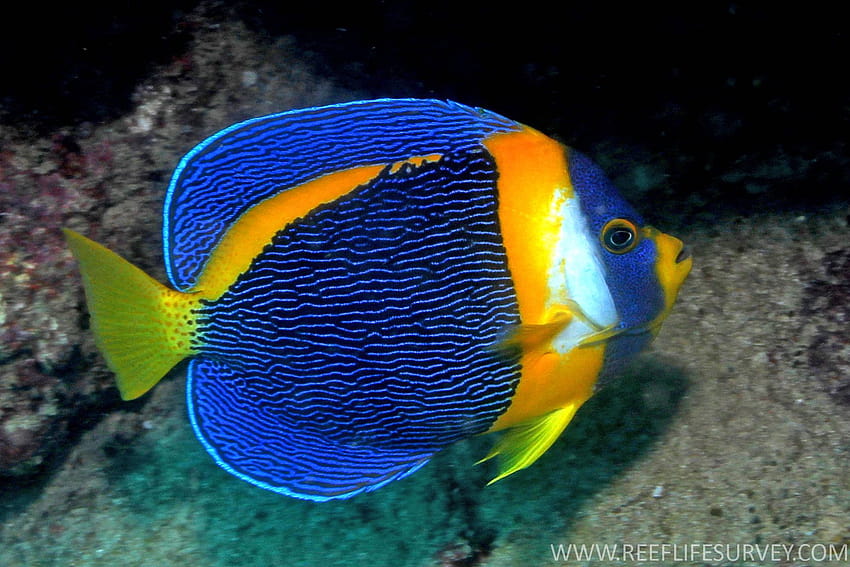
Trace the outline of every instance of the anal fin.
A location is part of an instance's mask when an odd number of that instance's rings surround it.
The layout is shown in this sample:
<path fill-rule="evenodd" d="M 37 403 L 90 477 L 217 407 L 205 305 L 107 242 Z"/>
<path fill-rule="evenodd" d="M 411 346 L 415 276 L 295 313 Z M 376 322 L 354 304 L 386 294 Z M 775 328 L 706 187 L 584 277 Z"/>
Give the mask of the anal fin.
<path fill-rule="evenodd" d="M 581 404 L 574 402 L 560 409 L 555 410 L 540 417 L 528 420 L 508 430 L 499 440 L 487 456 L 478 463 L 486 461 L 498 455 L 500 459 L 498 475 L 487 484 L 489 485 L 531 465 L 550 448 L 570 422 Z"/>
<path fill-rule="evenodd" d="M 197 437 L 217 464 L 230 473 L 256 486 L 281 494 L 314 501 L 342 499 L 373 490 L 411 474 L 426 464 L 436 450 L 385 447 L 337 439 L 335 433 L 318 422 L 303 418 L 299 414 L 322 411 L 316 406 L 324 401 L 319 397 L 309 397 L 304 412 L 287 410 L 297 409 L 269 396 L 286 385 L 279 375 L 267 372 L 254 373 L 221 360 L 201 355 L 192 359 L 188 367 L 187 398 L 190 421 Z"/>

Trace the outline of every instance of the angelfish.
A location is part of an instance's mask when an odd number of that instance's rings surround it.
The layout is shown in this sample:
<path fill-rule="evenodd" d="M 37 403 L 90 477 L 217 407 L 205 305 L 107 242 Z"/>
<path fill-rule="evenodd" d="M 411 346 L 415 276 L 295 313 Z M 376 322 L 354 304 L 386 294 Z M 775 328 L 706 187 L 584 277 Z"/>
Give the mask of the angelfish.
<path fill-rule="evenodd" d="M 681 241 L 650 226 L 621 197 L 599 167 L 582 154 L 526 126 L 489 111 L 438 100 L 378 99 L 284 112 L 237 123 L 202 141 L 179 162 L 165 196 L 163 223 L 164 258 L 170 286 L 162 285 L 111 251 L 69 229 L 64 232 L 81 269 L 93 333 L 125 400 L 142 396 L 177 364 L 186 358 L 188 414 L 195 434 L 218 465 L 241 479 L 274 492 L 317 501 L 349 497 L 410 475 L 446 446 L 478 433 L 505 431 L 485 459 L 499 455 L 498 480 L 532 464 L 551 446 L 598 384 L 648 344 L 671 309 L 693 260 Z"/>

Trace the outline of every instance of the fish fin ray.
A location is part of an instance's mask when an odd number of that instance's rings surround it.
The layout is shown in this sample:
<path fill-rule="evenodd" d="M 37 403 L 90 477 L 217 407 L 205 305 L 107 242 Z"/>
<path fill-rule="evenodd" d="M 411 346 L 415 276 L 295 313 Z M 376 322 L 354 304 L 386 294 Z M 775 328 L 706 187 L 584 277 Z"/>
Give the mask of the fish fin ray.
<path fill-rule="evenodd" d="M 524 324 L 516 326 L 509 334 L 496 345 L 497 349 L 505 351 L 512 351 L 519 348 L 522 353 L 530 353 L 548 345 L 555 336 L 568 326 L 574 317 L 571 311 L 565 310 L 559 310 L 553 314 L 547 322 L 539 324 Z"/>
<path fill-rule="evenodd" d="M 320 501 L 349 498 L 357 494 L 374 490 L 411 474 L 426 464 L 437 449 L 415 450 L 377 446 L 353 440 L 345 441 L 338 438 L 339 432 L 331 432 L 313 423 L 306 424 L 297 412 L 258 402 L 255 394 L 258 385 L 267 384 L 267 376 L 259 376 L 219 359 L 200 355 L 192 359 L 188 368 L 187 399 L 189 415 L 195 434 L 215 462 L 226 471 L 254 485 L 276 493 L 307 500 Z"/>
<path fill-rule="evenodd" d="M 177 302 L 185 295 L 167 288 L 117 254 L 97 243 L 71 230 L 63 229 L 68 244 L 80 267 L 95 340 L 109 367 L 115 374 L 121 397 L 126 400 L 137 398 L 147 392 L 174 366 L 190 353 L 188 331 L 182 317 L 174 321 L 175 314 L 161 308 L 164 298 Z"/>
<path fill-rule="evenodd" d="M 171 282 L 178 290 L 194 286 L 209 256 L 224 234 L 249 206 L 331 172 L 377 164 L 389 165 L 416 156 L 447 153 L 466 146 L 470 138 L 482 139 L 490 134 L 518 131 L 522 126 L 497 114 L 446 101 L 406 99 L 378 99 L 296 110 L 255 118 L 230 126 L 201 142 L 184 157 L 175 170 L 167 191 L 164 205 L 163 234 L 166 267 Z M 234 165 L 239 169 L 228 175 Z"/>
<path fill-rule="evenodd" d="M 550 448 L 570 422 L 580 406 L 577 402 L 562 408 L 551 412 L 543 416 L 529 420 L 510 429 L 499 440 L 487 456 L 480 460 L 477 464 L 499 456 L 499 471 L 496 477 L 489 481 L 488 486 L 510 475 L 531 465 Z"/>

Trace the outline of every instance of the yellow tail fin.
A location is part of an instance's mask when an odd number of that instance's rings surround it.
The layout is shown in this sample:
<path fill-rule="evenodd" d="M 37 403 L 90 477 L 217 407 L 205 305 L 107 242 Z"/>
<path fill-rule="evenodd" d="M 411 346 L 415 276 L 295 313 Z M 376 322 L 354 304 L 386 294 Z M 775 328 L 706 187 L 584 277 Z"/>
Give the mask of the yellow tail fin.
<path fill-rule="evenodd" d="M 115 373 L 121 397 L 126 400 L 137 398 L 147 392 L 175 365 L 187 356 L 193 354 L 196 334 L 196 322 L 192 310 L 199 305 L 194 295 L 175 291 L 164 286 L 118 255 L 93 241 L 71 230 L 62 229 L 73 254 L 79 263 L 96 343 L 111 370 Z"/>

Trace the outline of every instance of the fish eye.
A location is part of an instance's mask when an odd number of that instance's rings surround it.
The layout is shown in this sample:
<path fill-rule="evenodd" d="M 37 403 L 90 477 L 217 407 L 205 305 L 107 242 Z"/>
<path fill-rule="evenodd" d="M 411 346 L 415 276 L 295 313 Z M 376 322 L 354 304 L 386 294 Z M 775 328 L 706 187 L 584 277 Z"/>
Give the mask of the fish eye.
<path fill-rule="evenodd" d="M 622 254 L 630 251 L 638 244 L 638 230 L 635 224 L 625 219 L 614 219 L 605 224 L 601 232 L 601 240 L 604 248 L 610 252 L 617 254 Z"/>

